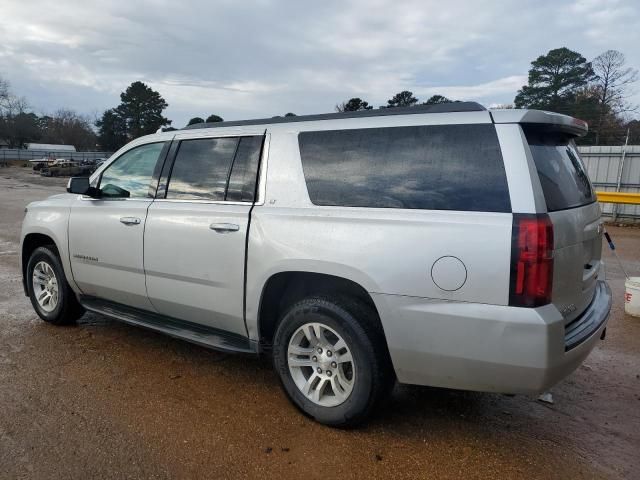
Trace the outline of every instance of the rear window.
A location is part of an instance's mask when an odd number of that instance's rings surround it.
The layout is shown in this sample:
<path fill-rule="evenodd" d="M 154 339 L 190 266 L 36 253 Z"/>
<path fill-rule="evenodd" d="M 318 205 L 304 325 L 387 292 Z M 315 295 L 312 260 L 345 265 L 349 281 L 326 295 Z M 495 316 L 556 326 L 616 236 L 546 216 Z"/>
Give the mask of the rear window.
<path fill-rule="evenodd" d="M 263 137 L 255 136 L 250 137 L 242 137 L 237 149 L 231 172 L 225 200 L 230 201 L 250 202 L 254 201 L 256 183 L 258 166 Z"/>
<path fill-rule="evenodd" d="M 180 143 L 172 170 L 166 195 L 166 199 L 201 200 L 224 200 L 228 176 L 238 143 L 238 138 L 226 137 L 224 138 L 208 138 L 189 140 L 184 140 Z"/>
<path fill-rule="evenodd" d="M 578 207 L 592 203 L 597 200 L 582 161 L 571 137 L 565 134 L 552 132 L 534 128 L 530 128 L 525 131 L 540 181 L 547 206 L 547 210 L 551 212 Z"/>
<path fill-rule="evenodd" d="M 493 125 L 436 125 L 305 132 L 298 134 L 303 169 L 310 198 L 314 205 L 415 209 L 503 212 L 511 212 L 507 181 L 497 136 Z"/>

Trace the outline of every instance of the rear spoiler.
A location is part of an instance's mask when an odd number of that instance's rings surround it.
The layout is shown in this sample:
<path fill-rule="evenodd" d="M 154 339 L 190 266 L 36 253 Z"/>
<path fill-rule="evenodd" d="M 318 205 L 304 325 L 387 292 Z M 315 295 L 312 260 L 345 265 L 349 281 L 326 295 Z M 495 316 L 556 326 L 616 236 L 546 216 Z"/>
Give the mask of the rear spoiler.
<path fill-rule="evenodd" d="M 546 126 L 555 131 L 560 131 L 577 136 L 584 136 L 588 131 L 588 125 L 585 121 L 566 115 L 550 112 L 538 110 L 510 109 L 504 109 L 502 110 L 488 110 L 495 124 L 500 124 L 509 123 L 532 124 L 542 126 Z"/>

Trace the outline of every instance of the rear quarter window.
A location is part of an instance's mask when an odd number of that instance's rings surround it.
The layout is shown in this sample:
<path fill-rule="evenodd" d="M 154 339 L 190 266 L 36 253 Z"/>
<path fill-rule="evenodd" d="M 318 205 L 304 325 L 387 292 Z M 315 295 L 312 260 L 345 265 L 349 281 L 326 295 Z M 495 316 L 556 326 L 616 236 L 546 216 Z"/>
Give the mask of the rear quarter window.
<path fill-rule="evenodd" d="M 500 212 L 511 212 L 507 181 L 500 149 L 494 125 L 439 125 L 300 132 L 299 141 L 303 169 L 310 198 L 315 205 L 361 207 Z"/>
<path fill-rule="evenodd" d="M 524 128 L 541 185 L 548 211 L 550 212 L 574 208 L 596 202 L 596 197 L 582 161 L 571 137 L 565 134 L 538 128 Z"/>

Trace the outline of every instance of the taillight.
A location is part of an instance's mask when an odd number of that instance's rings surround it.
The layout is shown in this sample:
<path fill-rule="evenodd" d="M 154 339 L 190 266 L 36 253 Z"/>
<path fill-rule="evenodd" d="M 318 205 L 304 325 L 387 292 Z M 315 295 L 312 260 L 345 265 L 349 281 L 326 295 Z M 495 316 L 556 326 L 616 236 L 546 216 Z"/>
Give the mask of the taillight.
<path fill-rule="evenodd" d="M 509 306 L 535 307 L 551 303 L 551 297 L 553 273 L 553 227 L 549 217 L 545 214 L 540 215 L 528 214 L 514 214 L 512 234 L 512 248 L 510 289 Z"/>

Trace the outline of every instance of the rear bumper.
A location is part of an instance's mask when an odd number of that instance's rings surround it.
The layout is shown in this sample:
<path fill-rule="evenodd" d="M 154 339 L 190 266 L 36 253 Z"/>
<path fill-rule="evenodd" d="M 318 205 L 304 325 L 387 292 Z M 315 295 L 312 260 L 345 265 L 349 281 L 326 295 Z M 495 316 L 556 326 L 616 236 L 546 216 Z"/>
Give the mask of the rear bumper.
<path fill-rule="evenodd" d="M 567 352 L 577 347 L 585 341 L 586 341 L 607 321 L 611 307 L 612 299 L 612 295 L 609 287 L 607 283 L 603 281 L 597 281 L 594 298 L 588 308 L 580 316 L 565 327 L 565 351 Z"/>
<path fill-rule="evenodd" d="M 611 304 L 611 291 L 605 282 L 599 281 L 593 301 L 580 317 L 565 327 L 563 317 L 552 304 L 537 308 L 525 308 L 457 302 L 390 295 L 372 294 L 380 314 L 395 371 L 400 382 L 458 389 L 507 393 L 539 393 L 566 377 L 581 364 L 596 344 L 606 326 Z"/>

